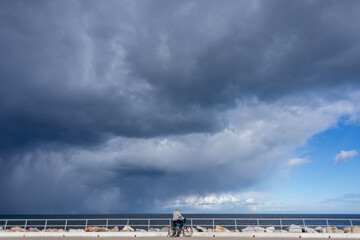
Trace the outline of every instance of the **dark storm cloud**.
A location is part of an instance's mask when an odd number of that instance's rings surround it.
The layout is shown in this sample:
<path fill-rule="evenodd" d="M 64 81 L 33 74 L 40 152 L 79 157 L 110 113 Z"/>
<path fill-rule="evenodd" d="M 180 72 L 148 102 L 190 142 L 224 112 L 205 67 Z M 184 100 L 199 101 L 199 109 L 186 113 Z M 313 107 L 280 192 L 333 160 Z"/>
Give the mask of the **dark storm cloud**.
<path fill-rule="evenodd" d="M 359 68 L 359 34 L 357 30 L 358 3 L 320 2 L 299 2 L 285 3 L 281 1 L 261 2 L 232 1 L 226 2 L 173 2 L 161 1 L 137 3 L 115 1 L 107 4 L 95 1 L 61 3 L 53 1 L 17 2 L 3 1 L 1 12 L 1 93 L 3 100 L 1 104 L 1 141 L 2 149 L 22 146 L 40 141 L 58 141 L 68 143 L 91 143 L 109 135 L 116 135 L 140 137 L 195 132 L 214 131 L 223 126 L 215 114 L 234 105 L 236 100 L 251 95 L 266 100 L 296 91 L 335 86 L 342 84 L 358 84 Z M 145 86 L 130 86 L 131 82 L 139 82 Z M 119 49 L 124 53 L 117 53 Z"/>
<path fill-rule="evenodd" d="M 1 50 L 3 57 L 1 63 L 1 92 L 3 99 L 1 106 L 1 144 L 3 150 L 34 143 L 51 141 L 75 144 L 91 143 L 109 135 L 138 136 L 142 137 L 172 133 L 180 133 L 196 131 L 212 131 L 218 125 L 213 121 L 214 117 L 211 111 L 193 108 L 185 115 L 182 110 L 178 113 L 174 106 L 166 106 L 166 98 L 157 100 L 153 92 L 127 89 L 128 85 L 121 86 L 116 82 L 122 82 L 130 76 L 118 76 L 115 68 L 112 83 L 107 83 L 106 75 L 115 56 L 109 42 L 111 39 L 102 40 L 104 33 L 96 37 L 92 36 L 92 29 L 86 27 L 86 13 L 82 13 L 80 3 L 74 2 L 70 5 L 53 2 L 46 2 L 34 5 L 26 2 L 10 3 L 3 2 L 2 15 L 2 37 Z M 88 30 L 91 42 L 94 46 L 85 45 Z M 94 48 L 94 56 L 88 55 L 90 48 Z M 105 84 L 96 90 L 97 84 Z M 89 75 L 86 71 L 94 73 Z"/>
<path fill-rule="evenodd" d="M 22 211 L 52 211 L 58 206 L 58 212 L 73 210 L 72 204 L 82 211 L 97 209 L 91 202 L 107 202 L 99 196 L 108 196 L 110 202 L 122 201 L 124 209 L 145 209 L 172 191 L 172 186 L 182 179 L 187 193 L 208 191 L 251 185 L 257 176 L 246 171 L 231 179 L 224 179 L 219 172 L 236 175 L 237 168 L 229 169 L 228 165 L 217 165 L 215 170 L 202 154 L 186 166 L 196 165 L 197 171 L 172 172 L 173 165 L 162 167 L 143 164 L 143 159 L 155 160 L 161 158 L 149 149 L 145 151 L 140 139 L 151 139 L 162 136 L 180 136 L 188 134 L 205 133 L 213 134 L 224 129 L 228 120 L 222 115 L 250 97 L 266 104 L 294 94 L 332 90 L 342 87 L 359 88 L 360 38 L 358 28 L 360 5 L 358 1 L 170 1 L 0 1 L 0 93 L 2 98 L 0 104 L 0 159 L 2 163 L 2 189 L 8 194 L 0 202 L 14 207 L 7 212 L 16 212 L 16 206 L 23 204 Z M 128 141 L 138 139 L 133 145 L 142 147 L 130 155 L 120 155 L 119 162 L 106 165 L 100 162 L 85 163 L 92 155 L 73 160 L 71 148 L 103 152 L 106 141 L 117 137 L 125 138 L 117 148 L 125 151 Z M 26 206 L 17 195 L 23 190 L 31 197 Z M 69 185 L 59 198 L 57 190 Z M 244 166 L 252 166 L 261 160 L 253 160 L 254 164 L 246 161 Z M 244 159 L 256 158 L 250 152 Z M 177 158 L 171 155 L 163 163 Z M 45 207 L 42 199 L 51 199 Z M 49 152 L 38 157 L 37 151 Z M 12 179 L 8 186 L 3 179 Z M 259 169 L 257 175 L 267 175 Z M 212 173 L 211 180 L 203 176 Z M 180 148 L 178 155 L 184 154 L 184 150 Z M 241 167 L 243 163 L 235 163 L 235 167 Z M 137 191 L 140 187 L 147 190 Z"/>
<path fill-rule="evenodd" d="M 193 8 L 182 18 L 174 14 L 156 14 L 157 11 L 174 12 L 173 8 L 165 4 L 155 10 L 155 17 L 148 20 L 146 30 L 136 32 L 131 46 L 127 47 L 129 64 L 134 73 L 145 79 L 160 92 L 172 100 L 190 104 L 197 103 L 202 106 L 227 105 L 233 103 L 234 99 L 253 94 L 262 99 L 272 98 L 300 90 L 321 87 L 329 87 L 347 83 L 358 84 L 358 45 L 359 35 L 356 30 L 359 7 L 356 2 L 339 6 L 335 1 L 324 4 L 320 2 L 296 2 L 286 4 L 280 0 L 269 2 L 260 2 L 258 8 L 244 2 L 231 2 L 232 9 L 228 4 L 212 2 L 206 5 L 194 3 Z M 165 34 L 169 55 L 164 64 L 156 58 L 161 34 Z M 146 22 L 149 17 L 145 12 L 140 19 Z"/>
<path fill-rule="evenodd" d="M 262 171 L 265 167 L 252 171 L 242 172 L 239 168 L 239 164 L 244 168 L 249 163 L 239 163 L 231 167 L 230 171 L 226 164 L 216 164 L 216 168 L 199 157 L 197 163 L 183 155 L 175 161 L 165 158 L 169 162 L 163 166 L 159 161 L 147 162 L 130 155 L 132 163 L 126 163 L 118 157 L 112 160 L 106 150 L 102 149 L 96 153 L 83 153 L 75 151 L 60 151 L 56 152 L 37 151 L 11 159 L 12 166 L 7 163 L 1 171 L 2 205 L 0 212 L 4 214 L 14 213 L 18 214 L 80 212 L 102 213 L 107 212 L 146 212 L 163 211 L 163 205 L 170 199 L 179 194 L 187 194 L 204 193 L 214 189 L 227 189 L 235 184 L 239 187 L 251 184 L 260 174 L 263 178 L 268 175 Z M 224 172 L 235 177 L 229 179 L 225 178 L 217 172 Z M 151 155 L 153 153 L 145 151 L 140 144 L 138 151 Z M 255 159 L 252 164 L 260 163 Z M 26 201 L 22 196 L 26 196 Z"/>

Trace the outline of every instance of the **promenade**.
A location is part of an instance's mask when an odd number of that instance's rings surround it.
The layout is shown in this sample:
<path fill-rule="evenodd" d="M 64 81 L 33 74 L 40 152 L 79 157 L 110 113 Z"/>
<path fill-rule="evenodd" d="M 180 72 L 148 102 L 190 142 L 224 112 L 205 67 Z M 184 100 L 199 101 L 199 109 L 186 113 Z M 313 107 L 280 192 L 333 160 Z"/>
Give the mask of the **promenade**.
<path fill-rule="evenodd" d="M 0 235 L 0 240 L 17 240 L 29 238 L 32 240 L 57 239 L 69 239 L 84 240 L 89 239 L 93 240 L 98 239 L 112 240 L 119 239 L 123 240 L 140 238 L 148 240 L 159 239 L 185 239 L 185 237 L 175 238 L 167 237 L 167 233 L 137 233 L 133 232 L 109 233 L 110 232 L 102 233 L 38 233 L 2 232 Z M 360 233 L 350 233 L 348 234 L 336 233 L 264 233 L 196 233 L 189 239 L 196 240 L 223 239 L 230 240 L 241 239 L 239 240 L 250 239 L 256 240 L 275 239 L 285 240 L 306 239 L 312 240 L 319 239 L 360 239 Z"/>
<path fill-rule="evenodd" d="M 286 240 L 293 240 L 296 238 L 277 238 L 261 237 L 257 238 L 245 237 L 231 237 L 221 238 L 220 236 L 220 239 L 233 240 L 244 240 L 248 239 L 265 240 L 277 239 Z M 65 239 L 79 240 L 94 240 L 94 238 L 92 237 L 65 237 Z M 127 240 L 134 239 L 134 237 L 121 237 L 123 238 L 115 237 L 106 237 L 105 240 Z M 214 240 L 214 238 L 212 237 L 192 237 L 188 240 Z M 24 240 L 24 238 L 22 237 L 1 237 L 0 239 L 5 240 Z M 166 239 L 165 237 L 139 237 L 140 239 L 149 240 Z M 31 240 L 44 240 L 44 238 L 42 237 L 30 237 Z M 308 240 L 314 240 L 327 239 L 329 238 L 304 238 Z M 336 238 L 339 239 L 357 240 L 360 238 Z M 50 239 L 56 240 L 59 239 L 64 239 L 63 237 L 51 237 Z M 178 239 L 186 239 L 182 237 L 183 238 L 175 238 Z M 48 239 L 50 238 L 45 238 Z"/>
<path fill-rule="evenodd" d="M 186 238 L 186 239 L 193 240 L 213 240 L 217 238 L 219 239 L 232 240 L 251 240 L 249 239 L 255 240 L 253 239 L 260 240 L 273 240 L 277 239 L 284 240 L 292 240 L 297 239 L 299 238 L 286 237 L 282 238 L 272 237 L 258 237 L 254 238 L 250 237 L 239 236 L 235 237 L 196 237 Z M 92 240 L 97 239 L 99 238 L 89 237 L 45 237 L 47 238 L 41 237 L 26 237 L 25 239 L 27 238 L 33 240 L 40 240 L 49 239 L 58 240 L 62 239 L 81 240 Z M 171 238 L 163 237 L 136 237 L 138 238 L 130 237 L 106 237 L 102 239 L 109 240 L 131 240 L 139 238 L 141 239 L 148 240 L 165 239 L 169 239 Z M 0 237 L 1 240 L 24 240 L 24 238 L 22 237 Z M 304 237 L 304 239 L 311 240 L 330 239 L 328 238 L 318 238 Z M 359 240 L 360 238 L 333 238 L 337 239 Z M 177 239 L 185 239 L 184 237 L 179 237 L 181 238 L 174 238 Z"/>

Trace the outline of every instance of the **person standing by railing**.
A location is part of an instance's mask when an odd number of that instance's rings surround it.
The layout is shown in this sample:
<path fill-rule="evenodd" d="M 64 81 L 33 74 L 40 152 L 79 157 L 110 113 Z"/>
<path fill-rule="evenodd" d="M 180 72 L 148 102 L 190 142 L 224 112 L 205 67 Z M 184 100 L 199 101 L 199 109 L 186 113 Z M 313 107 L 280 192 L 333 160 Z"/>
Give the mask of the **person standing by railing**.
<path fill-rule="evenodd" d="M 178 223 L 179 225 L 180 223 L 180 230 L 183 226 L 184 218 L 179 211 L 179 210 L 177 207 L 173 213 L 173 226 L 176 227 Z"/>

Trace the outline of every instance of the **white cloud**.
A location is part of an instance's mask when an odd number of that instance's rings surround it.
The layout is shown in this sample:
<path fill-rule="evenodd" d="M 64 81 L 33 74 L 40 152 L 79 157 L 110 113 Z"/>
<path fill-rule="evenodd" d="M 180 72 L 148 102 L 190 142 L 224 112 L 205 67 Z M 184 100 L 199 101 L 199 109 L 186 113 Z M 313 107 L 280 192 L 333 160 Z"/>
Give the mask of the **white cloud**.
<path fill-rule="evenodd" d="M 252 198 L 248 198 L 245 202 L 247 204 L 254 204 L 255 202 L 256 201 Z"/>
<path fill-rule="evenodd" d="M 249 206 L 249 209 L 254 212 L 256 211 L 259 212 L 263 210 L 257 206 L 253 205 Z"/>
<path fill-rule="evenodd" d="M 294 159 L 290 159 L 285 165 L 287 167 L 291 168 L 298 167 L 302 165 L 310 162 L 310 160 L 302 158 L 292 158 Z"/>
<path fill-rule="evenodd" d="M 335 166 L 339 161 L 347 161 L 356 156 L 357 154 L 358 156 L 358 152 L 355 150 L 350 151 L 346 151 L 342 150 L 341 152 L 336 155 L 334 160 L 335 162 L 334 161 Z"/>
<path fill-rule="evenodd" d="M 183 209 L 206 210 L 223 210 L 237 208 L 237 209 L 246 208 L 253 211 L 258 211 L 260 210 L 259 206 L 263 205 L 263 203 L 254 199 L 262 199 L 267 195 L 259 192 L 234 192 L 232 193 L 224 193 L 204 195 L 192 195 L 179 197 L 175 200 L 170 200 L 164 204 L 164 208 L 171 208 L 175 206 L 179 207 Z"/>

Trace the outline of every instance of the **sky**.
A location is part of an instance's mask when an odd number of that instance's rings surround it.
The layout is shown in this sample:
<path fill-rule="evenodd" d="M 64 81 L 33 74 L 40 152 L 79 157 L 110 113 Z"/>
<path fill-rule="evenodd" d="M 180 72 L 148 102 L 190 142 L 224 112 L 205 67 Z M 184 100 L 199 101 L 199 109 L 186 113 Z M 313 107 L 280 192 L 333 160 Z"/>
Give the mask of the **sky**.
<path fill-rule="evenodd" d="M 341 1 L 322 0 L 286 1 L 229 0 L 169 1 L 75 0 L 71 1 L 41 0 L 1 0 L 0 8 L 0 214 L 169 213 L 176 207 L 187 213 L 360 213 L 360 30 L 360 1 Z"/>

